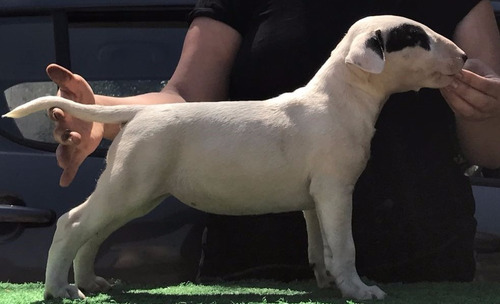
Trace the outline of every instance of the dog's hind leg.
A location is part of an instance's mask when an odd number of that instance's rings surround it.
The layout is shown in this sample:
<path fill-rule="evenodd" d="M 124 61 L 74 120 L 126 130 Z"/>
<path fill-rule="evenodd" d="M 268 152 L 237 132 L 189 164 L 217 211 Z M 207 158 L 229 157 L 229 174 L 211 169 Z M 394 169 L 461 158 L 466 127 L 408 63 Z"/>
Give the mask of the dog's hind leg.
<path fill-rule="evenodd" d="M 73 258 L 81 245 L 80 240 L 76 234 L 69 231 L 80 230 L 78 225 L 74 220 L 76 210 L 81 210 L 87 201 L 82 204 L 74 208 L 62 216 L 58 219 L 56 231 L 49 251 L 45 279 L 45 292 L 44 299 L 59 298 L 70 298 L 75 299 L 80 298 L 84 298 L 84 294 L 75 286 L 69 285 L 67 280 L 68 274 Z"/>
<path fill-rule="evenodd" d="M 85 243 L 79 249 L 73 262 L 75 285 L 81 290 L 92 293 L 106 291 L 112 287 L 103 277 L 96 276 L 94 268 L 94 262 L 99 248 L 102 243 L 111 233 L 117 229 L 119 225 L 113 224 L 114 225 L 109 225 L 94 235 Z"/>
<path fill-rule="evenodd" d="M 67 276 L 73 260 L 76 258 L 76 280 L 86 288 L 97 289 L 109 287 L 101 279 L 96 277 L 92 268 L 83 269 L 92 265 L 98 246 L 112 232 L 132 219 L 144 215 L 156 206 L 161 200 L 148 197 L 150 188 L 140 192 L 124 193 L 122 180 L 110 178 L 110 172 L 107 168 L 103 173 L 97 184 L 96 190 L 85 202 L 66 213 L 58 220 L 56 232 L 49 253 L 46 272 L 45 293 L 45 298 L 59 297 L 66 298 L 84 298 L 84 294 L 75 286 L 68 284 Z"/>
<path fill-rule="evenodd" d="M 92 293 L 106 291 L 111 288 L 111 285 L 103 278 L 96 275 L 94 268 L 95 259 L 100 246 L 104 240 L 108 238 L 108 236 L 130 220 L 129 218 L 124 218 L 120 221 L 116 221 L 110 224 L 94 235 L 79 249 L 73 262 L 75 285 L 80 289 L 86 292 L 90 292 Z M 155 206 L 161 202 L 163 198 L 155 200 L 150 204 Z"/>
<path fill-rule="evenodd" d="M 334 280 L 326 269 L 324 250 L 330 250 L 328 245 L 325 246 L 326 241 L 323 237 L 317 215 L 316 209 L 303 211 L 307 229 L 308 241 L 308 254 L 309 262 L 314 272 L 318 287 L 323 288 L 328 287 L 334 284 Z"/>
<path fill-rule="evenodd" d="M 351 221 L 352 211 L 352 191 L 353 187 L 348 185 L 341 185 L 333 181 L 331 177 L 312 180 L 310 189 L 315 201 L 316 210 L 322 233 L 330 250 L 324 250 L 325 258 L 326 268 L 333 277 L 337 286 L 344 297 L 359 299 L 380 299 L 384 298 L 385 294 L 381 289 L 376 286 L 368 286 L 362 282 L 355 268 L 355 250 L 352 235 Z"/>

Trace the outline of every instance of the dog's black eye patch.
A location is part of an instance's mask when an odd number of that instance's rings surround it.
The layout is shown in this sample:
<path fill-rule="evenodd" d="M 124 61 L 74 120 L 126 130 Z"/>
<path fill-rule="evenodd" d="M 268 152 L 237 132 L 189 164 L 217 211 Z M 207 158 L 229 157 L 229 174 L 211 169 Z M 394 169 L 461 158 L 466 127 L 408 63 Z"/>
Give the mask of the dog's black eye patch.
<path fill-rule="evenodd" d="M 409 24 L 403 24 L 399 26 L 390 30 L 388 34 L 386 46 L 386 52 L 393 52 L 401 50 L 407 47 L 414 47 L 418 46 L 428 51 L 430 50 L 430 41 L 429 37 L 426 33 L 421 27 Z"/>

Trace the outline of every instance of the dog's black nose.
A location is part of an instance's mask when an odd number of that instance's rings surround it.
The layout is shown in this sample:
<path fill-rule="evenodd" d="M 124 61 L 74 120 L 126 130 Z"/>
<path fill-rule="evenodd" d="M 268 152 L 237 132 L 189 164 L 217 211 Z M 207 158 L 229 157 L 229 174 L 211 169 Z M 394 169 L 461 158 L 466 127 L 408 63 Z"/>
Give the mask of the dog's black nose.
<path fill-rule="evenodd" d="M 463 54 L 462 57 L 463 62 L 466 62 L 468 58 L 469 57 L 465 54 Z"/>

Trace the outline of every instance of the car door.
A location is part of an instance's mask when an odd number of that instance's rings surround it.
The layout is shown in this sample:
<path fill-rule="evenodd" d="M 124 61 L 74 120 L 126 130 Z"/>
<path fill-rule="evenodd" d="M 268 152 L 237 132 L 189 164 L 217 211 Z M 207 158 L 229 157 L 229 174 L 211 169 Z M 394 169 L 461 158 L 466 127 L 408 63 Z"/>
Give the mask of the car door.
<path fill-rule="evenodd" d="M 0 112 L 5 114 L 8 110 L 33 98 L 56 93 L 58 88 L 48 80 L 44 69 L 49 63 L 56 62 L 85 77 L 97 94 L 124 96 L 160 90 L 174 70 L 181 51 L 183 40 L 187 27 L 186 17 L 194 1 L 136 1 L 92 1 L 47 1 L 48 3 L 35 5 L 30 1 L 7 1 L 0 5 L 0 36 L 2 40 L 0 51 Z M 19 120 L 0 119 L 0 266 L 0 281 L 18 282 L 43 280 L 48 250 L 55 230 L 56 219 L 71 208 L 84 201 L 95 187 L 95 182 L 105 165 L 106 142 L 84 162 L 71 186 L 64 188 L 57 186 L 61 172 L 57 165 L 54 152 L 56 145 L 52 138 L 52 125 L 45 112 L 36 114 Z M 169 198 L 150 214 L 132 222 L 116 232 L 103 244 L 96 262 L 96 271 L 105 276 L 112 276 L 134 281 L 175 281 L 193 280 L 197 270 L 204 215 L 183 205 L 173 198 Z"/>

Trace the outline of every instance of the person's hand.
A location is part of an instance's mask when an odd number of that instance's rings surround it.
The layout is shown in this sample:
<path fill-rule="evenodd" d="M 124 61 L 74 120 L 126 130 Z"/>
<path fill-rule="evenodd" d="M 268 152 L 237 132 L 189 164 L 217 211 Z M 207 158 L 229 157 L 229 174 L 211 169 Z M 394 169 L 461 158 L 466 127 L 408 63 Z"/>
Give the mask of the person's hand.
<path fill-rule="evenodd" d="M 53 108 L 48 111 L 49 116 L 55 123 L 54 138 L 59 144 L 56 151 L 56 155 L 58 164 L 63 170 L 60 180 L 60 186 L 65 187 L 71 183 L 75 176 L 79 167 L 86 157 L 96 149 L 103 137 L 104 128 L 103 124 L 86 122 L 71 116 L 58 108 Z M 58 95 L 72 100 L 76 102 L 87 104 L 94 104 L 95 100 L 93 91 L 85 79 L 56 64 L 52 64 L 47 67 L 46 71 L 51 80 L 59 86 Z"/>
<path fill-rule="evenodd" d="M 445 88 L 441 89 L 441 92 L 458 119 L 474 122 L 475 121 L 484 121 L 493 118 L 500 118 L 500 76 L 495 73 L 489 66 L 477 59 L 469 59 L 460 74 L 456 76 L 452 84 Z"/>

